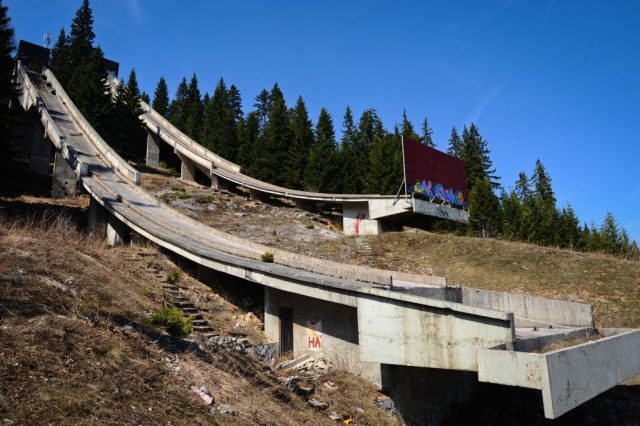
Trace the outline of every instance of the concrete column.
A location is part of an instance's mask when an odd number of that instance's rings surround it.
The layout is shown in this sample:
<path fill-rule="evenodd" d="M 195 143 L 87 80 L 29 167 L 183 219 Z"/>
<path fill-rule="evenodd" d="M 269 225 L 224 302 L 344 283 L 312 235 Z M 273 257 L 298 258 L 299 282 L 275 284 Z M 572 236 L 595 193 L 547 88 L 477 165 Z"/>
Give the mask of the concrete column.
<path fill-rule="evenodd" d="M 156 133 L 148 132 L 146 151 L 146 166 L 153 167 L 159 167 L 160 147 L 160 138 Z"/>
<path fill-rule="evenodd" d="M 379 220 L 369 219 L 369 206 L 367 202 L 357 202 L 355 203 L 347 203 L 343 204 L 343 231 L 345 235 L 351 235 L 355 236 L 366 235 L 379 235 L 382 231 L 382 225 Z"/>
<path fill-rule="evenodd" d="M 231 186 L 232 186 L 231 182 L 228 181 L 214 174 L 210 174 L 211 183 L 211 187 L 212 189 L 221 190 L 227 190 L 227 191 L 231 190 Z"/>
<path fill-rule="evenodd" d="M 176 153 L 179 157 L 181 161 L 181 180 L 188 182 L 195 182 L 195 164 L 191 160 L 184 156 L 178 153 Z"/>
<path fill-rule="evenodd" d="M 27 134 L 30 140 L 30 165 L 29 169 L 33 173 L 44 176 L 48 176 L 50 172 L 51 142 L 44 136 L 44 130 L 40 127 L 39 123 L 36 123 Z"/>
<path fill-rule="evenodd" d="M 52 193 L 52 198 L 60 198 L 75 197 L 77 194 L 77 183 L 78 179 L 74 170 L 66 161 L 60 153 L 56 152 L 55 156 L 53 174 L 51 195 Z"/>
<path fill-rule="evenodd" d="M 113 215 L 109 213 L 106 228 L 106 239 L 107 245 L 112 246 L 116 246 L 124 244 L 130 242 L 130 229 L 123 223 Z"/>
<path fill-rule="evenodd" d="M 101 239 L 106 238 L 106 233 L 108 212 L 106 210 L 101 204 L 92 197 L 91 197 L 89 206 L 88 217 L 88 228 L 89 232 Z"/>

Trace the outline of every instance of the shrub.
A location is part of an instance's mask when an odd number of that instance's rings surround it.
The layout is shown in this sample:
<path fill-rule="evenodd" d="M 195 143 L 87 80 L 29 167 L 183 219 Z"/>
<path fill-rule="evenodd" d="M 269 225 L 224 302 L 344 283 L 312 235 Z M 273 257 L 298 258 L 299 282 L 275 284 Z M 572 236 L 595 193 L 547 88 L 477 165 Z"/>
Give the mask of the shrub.
<path fill-rule="evenodd" d="M 152 316 L 152 323 L 158 325 L 164 326 L 167 332 L 172 335 L 175 336 L 185 337 L 191 333 L 193 329 L 193 322 L 192 318 L 187 316 L 177 307 L 164 307 L 159 311 L 155 312 Z"/>
<path fill-rule="evenodd" d="M 182 272 L 178 269 L 174 269 L 167 274 L 166 282 L 170 284 L 176 284 L 180 281 L 182 274 Z"/>
<path fill-rule="evenodd" d="M 266 263 L 273 263 L 274 259 L 274 257 L 273 253 L 269 252 L 266 252 L 261 255 L 261 260 Z"/>
<path fill-rule="evenodd" d="M 180 191 L 182 192 L 177 192 L 177 197 L 182 200 L 190 198 L 190 195 L 185 191 Z"/>
<path fill-rule="evenodd" d="M 313 229 L 315 228 L 314 224 L 307 224 L 306 227 L 308 229 Z"/>

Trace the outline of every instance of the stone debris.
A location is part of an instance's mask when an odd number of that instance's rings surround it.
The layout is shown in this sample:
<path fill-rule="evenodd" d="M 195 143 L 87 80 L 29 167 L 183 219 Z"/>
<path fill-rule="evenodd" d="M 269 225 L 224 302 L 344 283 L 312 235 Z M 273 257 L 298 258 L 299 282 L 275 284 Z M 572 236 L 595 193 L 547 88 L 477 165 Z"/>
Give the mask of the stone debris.
<path fill-rule="evenodd" d="M 328 404 L 323 402 L 318 401 L 314 399 L 309 399 L 307 402 L 316 410 L 320 411 L 324 410 L 328 408 Z"/>
<path fill-rule="evenodd" d="M 390 397 L 386 396 L 380 396 L 376 398 L 375 403 L 377 407 L 381 409 L 390 416 L 394 416 L 399 417 L 399 412 L 398 412 L 394 402 Z"/>
<path fill-rule="evenodd" d="M 298 371 L 304 374 L 310 375 L 327 373 L 332 368 L 330 361 L 323 358 L 317 359 L 311 359 L 303 363 L 297 367 Z"/>
<path fill-rule="evenodd" d="M 323 385 L 330 390 L 336 390 L 338 387 L 334 382 L 328 381 L 323 384 Z"/>
<path fill-rule="evenodd" d="M 289 360 L 282 363 L 277 366 L 277 369 L 282 370 L 286 370 L 294 368 L 297 366 L 301 365 L 301 363 L 305 362 L 311 358 L 311 356 L 308 352 L 292 360 Z"/>
<path fill-rule="evenodd" d="M 240 337 L 215 335 L 207 339 L 206 346 L 215 349 L 228 349 L 236 351 L 242 354 L 248 354 L 252 355 L 261 361 L 269 365 L 273 364 L 278 352 L 278 347 L 276 343 L 261 344 L 255 345 L 251 344 L 248 338 Z"/>
<path fill-rule="evenodd" d="M 262 321 L 252 312 L 245 313 L 247 314 L 234 316 L 235 323 L 234 326 L 236 328 L 248 328 L 256 330 L 262 330 Z"/>

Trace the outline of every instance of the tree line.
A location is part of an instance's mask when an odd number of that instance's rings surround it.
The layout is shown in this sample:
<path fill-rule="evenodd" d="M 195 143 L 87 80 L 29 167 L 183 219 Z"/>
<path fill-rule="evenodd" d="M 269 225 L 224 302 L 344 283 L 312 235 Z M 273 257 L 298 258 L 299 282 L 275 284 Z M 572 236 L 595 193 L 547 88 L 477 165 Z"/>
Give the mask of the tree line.
<path fill-rule="evenodd" d="M 174 98 L 170 98 L 166 80 L 160 77 L 151 103 L 154 109 L 193 139 L 212 151 L 240 165 L 246 173 L 262 180 L 291 188 L 325 192 L 394 194 L 403 180 L 401 137 L 408 137 L 433 147 L 432 130 L 427 119 L 423 120 L 419 136 L 404 110 L 401 122 L 388 131 L 374 108 L 365 109 L 357 121 L 348 105 L 342 118 L 341 137 L 337 138 L 334 120 L 326 109 L 322 108 L 314 126 L 301 95 L 293 107 L 287 106 L 282 90 L 276 82 L 270 91 L 263 89 L 255 98 L 250 111 L 244 114 L 240 89 L 221 78 L 211 94 L 201 92 L 195 73 L 189 81 L 184 77 L 178 85 Z M 446 222 L 435 223 L 435 227 L 475 236 L 493 237 L 584 251 L 598 251 L 635 259 L 640 259 L 638 245 L 609 212 L 600 226 L 581 224 L 571 205 L 558 208 L 549 175 L 539 159 L 531 175 L 521 172 L 512 190 L 508 191 L 501 185 L 492 162 L 488 142 L 481 136 L 477 126 L 472 123 L 460 132 L 453 126 L 446 151 L 466 162 L 470 219 L 468 227 Z M 71 24 L 69 36 L 62 28 L 52 52 L 50 67 L 81 111 L 107 141 L 125 157 L 138 160 L 144 157 L 145 131 L 140 120 L 140 99 L 150 102 L 149 95 L 140 92 L 134 69 L 127 80 L 113 92 L 107 84 L 102 50 L 94 45 L 93 16 L 88 0 L 84 0 Z M 12 33 L 0 2 L 0 39 L 11 52 Z"/>
<path fill-rule="evenodd" d="M 291 188 L 325 192 L 395 194 L 403 178 L 401 135 L 434 147 L 433 132 L 426 117 L 423 122 L 419 136 L 404 110 L 401 122 L 390 131 L 385 128 L 375 109 L 366 109 L 356 121 L 348 105 L 342 118 L 342 136 L 337 139 L 333 118 L 323 107 L 314 126 L 301 95 L 293 107 L 287 107 L 282 91 L 277 82 L 269 92 L 265 88 L 255 97 L 251 112 L 244 114 L 239 88 L 221 78 L 211 97 L 207 92 L 202 96 L 195 73 L 187 84 L 186 77 L 179 82 L 174 98 L 170 99 L 166 80 L 161 77 L 156 87 L 152 104 L 153 108 L 193 139 L 212 151 L 231 161 L 238 163 L 246 173 L 264 181 Z M 601 225 L 581 225 L 571 205 L 558 208 L 549 175 L 539 159 L 530 177 L 522 171 L 512 191 L 503 188 L 493 166 L 487 141 L 482 137 L 477 126 L 472 123 L 460 132 L 453 126 L 448 143 L 447 153 L 465 160 L 469 193 L 470 223 L 465 227 L 449 223 L 440 223 L 438 227 L 477 236 L 494 237 L 577 250 L 604 252 L 638 260 L 640 253 L 637 243 L 629 238 L 627 231 L 618 224 L 612 213 L 608 213 Z"/>

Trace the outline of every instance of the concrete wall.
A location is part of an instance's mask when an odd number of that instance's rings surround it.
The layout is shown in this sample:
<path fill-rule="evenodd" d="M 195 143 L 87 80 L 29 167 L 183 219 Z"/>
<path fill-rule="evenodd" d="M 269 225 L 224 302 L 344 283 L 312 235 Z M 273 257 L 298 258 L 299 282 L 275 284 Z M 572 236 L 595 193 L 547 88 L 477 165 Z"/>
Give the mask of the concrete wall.
<path fill-rule="evenodd" d="M 265 292 L 265 316 L 264 323 L 266 336 L 274 341 L 280 341 L 280 321 L 278 316 L 280 308 L 291 308 L 293 313 L 293 355 L 298 356 L 308 352 L 315 357 L 324 357 L 332 361 L 335 367 L 352 372 L 376 383 L 380 384 L 380 366 L 376 362 L 360 362 L 358 343 L 358 320 L 355 308 L 334 303 L 327 302 L 266 287 Z"/>
<path fill-rule="evenodd" d="M 462 299 L 463 303 L 473 306 L 499 310 L 513 313 L 516 318 L 516 326 L 527 325 L 520 319 L 526 319 L 550 324 L 577 327 L 593 327 L 593 310 L 591 305 L 561 301 L 524 295 L 484 290 L 467 287 L 462 287 Z"/>
<path fill-rule="evenodd" d="M 442 218 L 465 223 L 469 221 L 469 212 L 447 206 L 441 205 L 418 199 L 414 199 L 414 212 L 422 214 Z"/>
<path fill-rule="evenodd" d="M 355 236 L 360 235 L 379 235 L 382 231 L 382 224 L 377 220 L 370 219 L 369 207 L 367 202 L 359 202 L 355 203 L 347 203 L 343 204 L 343 231 L 345 235 Z"/>
<path fill-rule="evenodd" d="M 150 131 L 149 131 L 147 136 L 146 155 L 146 166 L 153 167 L 158 167 L 160 159 L 160 146 L 161 138 L 156 134 Z"/>
<path fill-rule="evenodd" d="M 358 322 L 361 359 L 365 361 L 399 365 L 473 371 L 477 369 L 476 349 L 484 347 L 492 347 L 503 344 L 513 345 L 514 333 L 512 326 L 512 317 L 509 313 L 489 311 L 444 301 L 371 289 L 371 295 L 361 295 L 358 300 Z"/>
<path fill-rule="evenodd" d="M 27 136 L 30 136 L 30 163 L 29 167 L 30 171 L 38 175 L 47 176 L 50 174 L 51 144 L 49 140 L 47 140 L 44 134 L 44 130 L 39 122 L 35 122 L 30 132 L 27 132 Z"/>
<path fill-rule="evenodd" d="M 78 177 L 75 171 L 58 151 L 55 155 L 51 194 L 52 198 L 58 198 L 75 197 L 77 194 L 77 189 Z"/>

